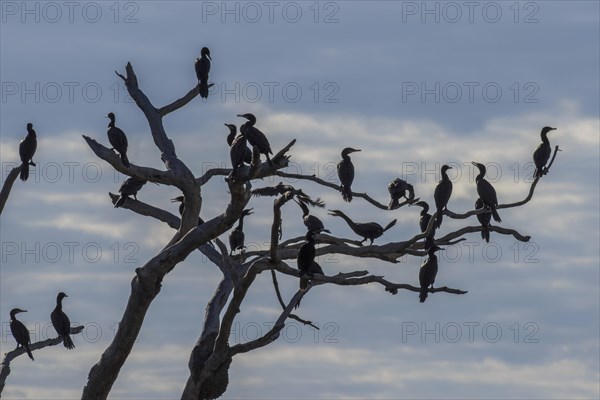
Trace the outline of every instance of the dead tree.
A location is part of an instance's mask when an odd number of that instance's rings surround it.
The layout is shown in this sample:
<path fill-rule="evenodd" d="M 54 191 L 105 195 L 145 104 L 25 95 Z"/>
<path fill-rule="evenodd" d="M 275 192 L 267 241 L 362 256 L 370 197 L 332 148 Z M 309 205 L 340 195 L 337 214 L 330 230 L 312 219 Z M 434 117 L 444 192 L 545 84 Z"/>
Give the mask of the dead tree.
<path fill-rule="evenodd" d="M 282 172 L 288 163 L 295 139 L 273 156 L 272 163 L 261 162 L 256 148 L 250 166 L 239 166 L 234 172 L 227 168 L 212 169 L 198 177 L 177 157 L 175 145 L 164 130 L 163 117 L 185 106 L 200 93 L 197 85 L 182 97 L 163 107 L 155 107 L 140 87 L 132 66 L 128 62 L 125 76 L 117 73 L 123 80 L 131 97 L 147 119 L 153 139 L 166 169 L 162 170 L 132 164 L 126 169 L 117 154 L 88 136 L 83 136 L 91 150 L 100 158 L 125 175 L 167 186 L 176 186 L 183 194 L 185 206 L 181 218 L 166 211 L 130 198 L 121 207 L 140 215 L 152 217 L 169 225 L 176 232 L 161 251 L 137 269 L 131 283 L 131 292 L 117 332 L 97 363 L 91 369 L 81 398 L 88 400 L 106 399 L 139 334 L 147 311 L 161 289 L 163 278 L 193 251 L 199 250 L 221 271 L 222 277 L 206 307 L 204 324 L 194 347 L 190 350 L 188 378 L 181 399 L 207 399 L 220 397 L 227 389 L 229 368 L 236 355 L 261 348 L 276 340 L 289 317 L 310 324 L 292 312 L 302 298 L 313 288 L 328 284 L 350 286 L 377 284 L 393 295 L 402 289 L 418 293 L 421 287 L 391 281 L 364 271 L 352 271 L 331 276 L 317 274 L 310 278 L 312 282 L 306 291 L 296 291 L 287 301 L 279 289 L 277 275 L 299 278 L 298 270 L 287 262 L 294 261 L 303 238 L 299 237 L 280 242 L 281 209 L 303 191 L 278 185 L 275 195 L 270 245 L 268 250 L 251 251 L 232 257 L 218 237 L 233 227 L 251 199 L 251 181 L 271 176 L 311 181 L 328 190 L 342 191 L 340 186 L 312 176 Z M 258 339 L 234 345 L 229 344 L 229 333 L 247 293 L 257 276 L 267 270 L 271 274 L 277 299 L 282 309 L 274 327 Z M 436 219 L 434 214 L 426 231 L 400 242 L 363 246 L 357 241 L 321 234 L 317 238 L 317 255 L 337 254 L 396 263 L 405 255 L 424 256 L 423 241 L 432 231 Z M 201 188 L 215 176 L 224 176 L 229 190 L 229 199 L 221 214 L 198 225 L 198 218 L 202 203 Z M 435 239 L 436 245 L 443 246 L 462 240 L 464 235 L 482 231 L 479 224 L 460 229 Z M 528 242 L 529 238 L 515 230 L 494 225 L 489 227 L 490 231 Z M 515 203 L 498 205 L 498 209 L 523 205 L 531 199 L 540 178 L 536 178 L 524 200 Z M 444 214 L 451 218 L 464 219 L 487 210 L 479 209 L 459 214 L 444 209 Z M 383 210 L 389 207 L 363 193 L 353 193 L 353 197 L 362 199 Z M 464 290 L 445 287 L 430 288 L 429 293 L 465 294 Z M 419 200 L 412 199 L 398 205 L 396 209 Z M 111 194 L 111 199 L 114 204 L 119 196 Z M 212 240 L 217 247 L 209 245 Z"/>

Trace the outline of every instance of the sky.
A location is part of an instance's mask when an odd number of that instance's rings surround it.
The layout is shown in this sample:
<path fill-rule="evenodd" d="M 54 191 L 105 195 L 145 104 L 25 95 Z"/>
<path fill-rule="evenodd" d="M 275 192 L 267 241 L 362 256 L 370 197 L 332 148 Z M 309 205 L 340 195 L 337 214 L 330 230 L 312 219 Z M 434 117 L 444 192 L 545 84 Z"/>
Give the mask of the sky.
<path fill-rule="evenodd" d="M 313 174 L 336 184 L 335 166 L 344 147 L 360 148 L 353 156 L 356 173 L 353 189 L 388 203 L 387 184 L 399 176 L 415 186 L 416 195 L 431 204 L 441 165 L 450 163 L 454 189 L 448 208 L 459 213 L 472 209 L 476 194 L 472 161 L 484 162 L 502 205 L 526 198 L 533 173 L 531 157 L 543 126 L 557 127 L 548 138 L 561 149 L 549 174 L 540 180 L 533 199 L 522 207 L 499 210 L 503 226 L 532 237 L 528 244 L 494 233 L 488 245 L 475 233 L 440 253 L 436 284 L 469 291 L 462 296 L 436 292 L 420 305 L 417 293 L 401 291 L 394 297 L 376 285 L 357 287 L 318 286 L 304 298 L 298 314 L 320 326 L 319 331 L 290 320 L 276 343 L 233 359 L 226 399 L 367 398 L 387 399 L 514 398 L 598 398 L 600 394 L 599 156 L 600 138 L 600 8 L 596 1 L 506 1 L 442 2 L 432 1 L 218 2 L 206 1 L 41 2 L 0 1 L 0 159 L 2 184 L 19 159 L 18 146 L 30 121 L 38 134 L 37 164 L 27 182 L 16 181 L 0 220 L 0 353 L 5 354 L 16 346 L 9 329 L 9 311 L 16 306 L 30 311 L 20 315 L 35 341 L 56 335 L 48 318 L 59 290 L 69 294 L 63 306 L 72 323 L 85 325 L 84 333 L 74 337 L 76 350 L 54 347 L 34 352 L 35 363 L 24 357 L 14 359 L 3 395 L 8 399 L 79 399 L 88 373 L 111 341 L 126 304 L 134 271 L 161 250 L 175 231 L 162 223 L 112 206 L 108 195 L 126 178 L 94 155 L 80 135 L 88 135 L 108 146 L 105 115 L 113 111 L 129 139 L 129 159 L 135 164 L 164 169 L 145 119 L 116 75 L 131 61 L 142 89 L 157 107 L 183 96 L 196 84 L 193 63 L 203 45 L 210 48 L 213 61 L 209 80 L 215 84 L 207 100 L 197 98 L 163 120 L 179 156 L 198 177 L 210 168 L 230 166 L 224 123 L 241 123 L 238 113 L 253 112 L 275 152 L 296 138 L 287 172 Z M 113 399 L 178 399 L 187 378 L 189 353 L 200 333 L 205 307 L 221 276 L 217 268 L 196 251 L 165 278 L 161 292 L 150 307 L 138 339 L 110 394 Z M 382 211 L 357 197 L 348 205 L 337 192 L 312 183 L 286 180 L 358 221 L 399 222 L 375 243 L 402 241 L 418 233 L 419 207 Z M 266 333 L 281 312 L 268 273 L 255 280 L 229 338 L 232 345 Z M 318 259 L 327 275 L 364 269 L 392 281 L 417 285 L 420 257 L 405 257 L 397 264 L 332 255 Z M 255 213 L 245 220 L 246 245 L 251 249 L 265 248 L 269 237 L 271 199 L 251 199 Z M 203 219 L 223 213 L 228 186 L 218 177 L 203 187 Z M 147 184 L 137 198 L 177 214 L 177 207 L 168 200 L 180 194 L 176 188 Z M 304 234 L 298 207 L 285 207 L 283 240 Z M 326 209 L 313 211 L 337 237 L 356 238 L 342 220 L 328 216 Z M 439 234 L 445 234 L 478 221 L 445 219 Z M 280 277 L 283 296 L 289 300 L 297 289 L 297 278 Z M 254 182 L 255 188 L 277 183 L 277 178 Z"/>

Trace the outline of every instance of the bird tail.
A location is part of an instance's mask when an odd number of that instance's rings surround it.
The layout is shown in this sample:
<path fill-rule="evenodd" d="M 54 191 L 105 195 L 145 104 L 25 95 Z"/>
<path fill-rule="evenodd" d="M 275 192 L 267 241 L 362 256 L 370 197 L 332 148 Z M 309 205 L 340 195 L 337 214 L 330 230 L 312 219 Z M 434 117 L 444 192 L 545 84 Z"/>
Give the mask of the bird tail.
<path fill-rule="evenodd" d="M 383 230 L 384 232 L 388 230 L 394 226 L 396 224 L 397 220 L 395 219 L 389 223 Z"/>
<path fill-rule="evenodd" d="M 118 208 L 124 204 L 126 199 L 126 196 L 121 195 L 117 200 L 115 203 L 114 208 Z"/>
<path fill-rule="evenodd" d="M 71 338 L 70 335 L 67 335 L 63 336 L 63 341 L 64 347 L 66 347 L 68 349 L 74 349 L 75 347 L 74 343 L 73 343 Z"/>
<path fill-rule="evenodd" d="M 342 195 L 343 199 L 347 202 L 351 202 L 353 197 L 352 196 L 352 192 L 350 187 L 343 186 L 342 189 Z"/>
<path fill-rule="evenodd" d="M 22 162 L 20 173 L 20 178 L 22 181 L 26 181 L 28 179 L 29 175 L 29 163 L 25 162 L 23 164 Z"/>
<path fill-rule="evenodd" d="M 435 227 L 438 228 L 440 228 L 442 223 L 443 215 L 443 210 L 441 209 L 437 209 L 436 218 L 436 223 Z"/>
<path fill-rule="evenodd" d="M 121 160 L 123 164 L 126 168 L 128 168 L 130 167 L 130 163 L 127 157 L 126 153 L 121 153 L 120 156 L 121 156 Z"/>
<path fill-rule="evenodd" d="M 306 291 L 308 287 L 309 279 L 303 278 L 301 278 L 300 281 L 299 287 L 301 292 L 306 292 Z"/>
<path fill-rule="evenodd" d="M 34 361 L 34 357 L 33 357 L 32 353 L 28 344 L 27 343 L 24 347 L 29 357 L 32 361 Z"/>
<path fill-rule="evenodd" d="M 481 233 L 482 239 L 485 239 L 488 244 L 489 242 L 490 236 L 490 232 L 488 227 L 486 226 L 482 226 L 482 230 Z"/>
<path fill-rule="evenodd" d="M 201 81 L 199 86 L 200 96 L 203 98 L 207 98 L 208 96 L 208 82 L 204 81 Z"/>
<path fill-rule="evenodd" d="M 492 214 L 493 218 L 496 222 L 502 222 L 502 221 L 499 215 L 494 206 L 494 208 L 490 209 L 492 210 Z"/>
<path fill-rule="evenodd" d="M 392 198 L 388 206 L 388 209 L 391 210 L 395 209 L 399 207 L 399 199 L 396 198 Z"/>
<path fill-rule="evenodd" d="M 419 298 L 421 303 L 425 302 L 425 301 L 428 296 L 428 288 L 425 288 L 421 287 L 420 294 L 419 293 Z"/>
<path fill-rule="evenodd" d="M 268 153 L 265 153 L 266 158 L 268 163 L 272 168 L 274 165 L 271 159 L 270 158 Z"/>

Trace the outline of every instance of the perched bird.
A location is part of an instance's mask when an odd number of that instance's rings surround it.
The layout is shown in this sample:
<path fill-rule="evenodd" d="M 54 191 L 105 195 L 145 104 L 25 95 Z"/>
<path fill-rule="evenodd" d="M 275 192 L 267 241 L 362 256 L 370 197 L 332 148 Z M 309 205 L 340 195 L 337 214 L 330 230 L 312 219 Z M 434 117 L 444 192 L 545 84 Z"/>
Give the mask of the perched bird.
<path fill-rule="evenodd" d="M 71 327 L 70 326 L 70 321 L 68 317 L 62 310 L 62 301 L 64 297 L 68 297 L 65 293 L 61 292 L 57 296 L 57 303 L 54 309 L 51 314 L 51 321 L 54 328 L 60 337 L 62 337 L 64 346 L 68 349 L 74 349 L 75 347 L 71 339 L 70 334 Z"/>
<path fill-rule="evenodd" d="M 115 115 L 111 111 L 107 116 L 110 120 L 108 127 L 107 133 L 109 142 L 114 149 L 120 154 L 121 160 L 123 164 L 127 169 L 131 166 L 127 157 L 128 140 L 124 132 L 119 128 L 115 126 Z"/>
<path fill-rule="evenodd" d="M 415 204 L 423 208 L 420 213 L 419 227 L 422 233 L 426 231 L 432 216 L 432 215 L 428 213 L 429 209 L 428 203 L 424 201 L 420 201 Z M 424 245 L 424 249 L 428 249 L 434 245 L 434 238 L 436 229 L 435 224 L 430 234 L 426 237 Z"/>
<path fill-rule="evenodd" d="M 551 154 L 551 149 L 547 134 L 551 131 L 557 129 L 551 127 L 545 126 L 541 131 L 540 135 L 542 140 L 542 142 L 536 149 L 533 154 L 533 158 L 536 168 L 534 175 L 534 178 L 541 177 L 546 173 L 545 166 L 549 159 Z"/>
<path fill-rule="evenodd" d="M 289 196 L 288 200 L 295 196 L 299 200 L 312 206 L 320 207 L 324 207 L 325 203 L 319 198 L 313 200 L 306 194 L 300 189 L 296 189 L 292 186 L 283 184 L 283 182 L 279 182 L 276 186 L 266 187 L 254 189 L 250 193 L 254 196 L 270 196 L 285 195 Z"/>
<path fill-rule="evenodd" d="M 443 216 L 443 212 L 447 207 L 447 205 L 452 193 L 453 186 L 447 174 L 447 170 L 453 168 L 447 165 L 443 165 L 441 169 L 441 174 L 442 178 L 439 182 L 435 189 L 434 194 L 434 198 L 437 210 L 436 225 L 437 229 L 441 227 Z"/>
<path fill-rule="evenodd" d="M 471 162 L 479 169 L 479 173 L 476 178 L 477 189 L 477 193 L 484 203 L 487 206 L 491 209 L 492 215 L 496 222 L 501 222 L 500 217 L 496 210 L 498 203 L 495 189 L 493 187 L 486 179 L 484 179 L 486 172 L 486 167 L 482 164 L 475 162 Z"/>
<path fill-rule="evenodd" d="M 199 86 L 199 93 L 202 98 L 208 98 L 208 77 L 211 65 L 211 61 L 210 50 L 206 47 L 201 48 L 201 57 L 196 59 L 195 64 L 195 70 Z"/>
<path fill-rule="evenodd" d="M 254 126 L 256 122 L 256 117 L 252 113 L 238 114 L 237 116 L 249 120 L 243 124 L 240 128 L 240 133 L 245 136 L 250 145 L 254 147 L 255 146 L 257 147 L 260 153 L 265 155 L 268 163 L 272 166 L 273 164 L 270 159 L 269 154 L 273 154 L 270 144 L 266 136 L 258 129 Z"/>
<path fill-rule="evenodd" d="M 293 200 L 299 205 L 303 212 L 303 220 L 304 224 L 307 228 L 309 230 L 315 231 L 316 233 L 325 232 L 330 233 L 329 229 L 325 229 L 322 221 L 317 217 L 310 214 L 308 207 L 303 201 Z"/>
<path fill-rule="evenodd" d="M 311 266 L 314 261 L 316 254 L 315 243 L 315 239 L 316 231 L 309 230 L 306 234 L 306 242 L 299 249 L 297 255 L 297 266 L 299 270 L 300 282 L 300 291 L 306 291 L 308 284 L 309 280 L 302 277 L 311 275 L 312 277 Z"/>
<path fill-rule="evenodd" d="M 137 192 L 148 182 L 145 180 L 141 180 L 134 177 L 130 177 L 123 182 L 119 189 L 119 193 L 121 194 L 119 198 L 115 203 L 114 207 L 117 208 L 123 205 L 128 197 L 132 195 L 136 201 L 137 199 Z"/>
<path fill-rule="evenodd" d="M 489 244 L 490 234 L 489 228 L 492 216 L 490 212 L 484 212 L 486 213 L 477 214 L 477 218 L 480 223 L 482 227 L 481 234 L 482 239 L 485 239 Z M 481 198 L 477 198 L 475 205 L 475 209 L 477 210 L 485 208 L 485 204 Z"/>
<path fill-rule="evenodd" d="M 341 192 L 344 200 L 348 202 L 352 202 L 352 193 L 351 186 L 353 182 L 355 173 L 354 170 L 354 166 L 349 155 L 350 153 L 361 151 L 360 149 L 355 149 L 348 147 L 343 149 L 341 153 L 342 159 L 337 165 L 337 172 L 341 185 Z"/>
<path fill-rule="evenodd" d="M 409 202 L 414 199 L 414 190 L 413 186 L 400 178 L 396 178 L 395 180 L 391 182 L 388 186 L 388 191 L 391 197 L 388 207 L 390 210 L 399 208 L 399 199 L 403 197 Z M 408 190 L 408 196 L 405 195 Z"/>
<path fill-rule="evenodd" d="M 172 203 L 179 202 L 180 204 L 178 208 L 178 209 L 180 216 L 182 216 L 185 208 L 185 200 L 184 196 L 178 196 L 170 200 Z M 204 223 L 205 222 L 200 216 L 198 219 L 198 225 L 200 225 Z"/>
<path fill-rule="evenodd" d="M 247 140 L 244 134 L 240 134 L 240 135 L 236 137 L 237 129 L 235 125 L 231 124 L 224 124 L 229 128 L 230 132 L 227 137 L 227 142 L 230 147 L 230 157 L 233 169 L 239 168 L 245 164 L 243 163 L 251 164 L 252 158 L 252 150 L 247 147 Z"/>
<path fill-rule="evenodd" d="M 432 289 L 438 270 L 438 260 L 435 254 L 436 251 L 441 250 L 441 248 L 435 245 L 430 247 L 428 251 L 428 257 L 421 265 L 419 273 L 420 291 L 419 297 L 421 304 L 425 301 L 428 296 L 428 291 L 431 286 Z"/>
<path fill-rule="evenodd" d="M 33 161 L 33 157 L 36 151 L 37 145 L 37 140 L 36 133 L 33 127 L 32 123 L 27 123 L 27 134 L 25 138 L 20 142 L 19 149 L 19 153 L 22 164 L 21 163 L 20 178 L 22 181 L 26 181 L 29 176 L 29 165 L 35 166 L 36 165 Z"/>
<path fill-rule="evenodd" d="M 397 221 L 396 218 L 392 221 L 384 228 L 376 222 L 358 223 L 353 221 L 346 215 L 342 211 L 336 210 L 328 210 L 330 211 L 329 215 L 336 216 L 343 218 L 351 229 L 359 236 L 363 237 L 361 244 L 368 239 L 370 240 L 370 245 L 373 244 L 374 239 L 378 238 L 383 235 L 383 233 L 395 225 Z"/>
<path fill-rule="evenodd" d="M 30 337 L 30 333 L 23 323 L 16 318 L 16 314 L 28 311 L 17 308 L 15 308 L 10 311 L 10 328 L 11 332 L 17 343 L 17 350 L 20 346 L 25 349 L 29 357 L 33 362 L 34 358 L 30 348 L 31 341 Z"/>
<path fill-rule="evenodd" d="M 248 209 L 244 209 L 241 215 L 239 220 L 238 225 L 229 235 L 230 255 L 236 250 L 240 250 L 241 251 L 245 248 L 244 244 L 245 236 L 243 230 L 243 220 L 245 216 L 253 214 L 252 208 Z"/>

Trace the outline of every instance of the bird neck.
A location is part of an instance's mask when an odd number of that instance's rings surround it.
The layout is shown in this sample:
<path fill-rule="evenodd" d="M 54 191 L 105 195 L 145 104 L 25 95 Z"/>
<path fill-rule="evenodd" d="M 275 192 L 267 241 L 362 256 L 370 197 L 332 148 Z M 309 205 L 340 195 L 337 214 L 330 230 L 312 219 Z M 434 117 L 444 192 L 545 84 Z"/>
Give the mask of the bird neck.
<path fill-rule="evenodd" d="M 338 210 L 338 215 L 346 221 L 348 225 L 352 226 L 350 227 L 355 227 L 357 226 L 355 222 L 353 221 L 346 215 L 343 212 L 339 211 Z"/>
<path fill-rule="evenodd" d="M 544 144 L 549 144 L 549 141 L 547 137 L 547 132 L 543 131 L 541 134 L 541 139 Z"/>
<path fill-rule="evenodd" d="M 109 128 L 114 128 L 115 126 L 115 121 L 111 119 L 108 125 Z"/>
<path fill-rule="evenodd" d="M 238 225 L 236 229 L 240 231 L 244 230 L 243 229 L 243 220 L 245 215 L 243 213 L 241 217 L 240 217 Z"/>
<path fill-rule="evenodd" d="M 484 177 L 486 173 L 486 171 L 481 171 L 481 169 L 475 180 L 477 181 L 475 182 L 477 182 L 481 181 Z"/>
<path fill-rule="evenodd" d="M 350 158 L 349 154 L 348 154 L 344 152 L 342 154 L 342 159 L 345 161 L 351 162 L 351 158 Z"/>
<path fill-rule="evenodd" d="M 235 138 L 235 136 L 236 132 L 232 131 L 231 131 L 227 137 L 227 141 L 229 146 L 231 146 Z"/>
<path fill-rule="evenodd" d="M 442 170 L 441 172 L 442 180 L 444 181 L 448 181 L 449 179 L 449 178 L 447 174 L 446 170 Z"/>
<path fill-rule="evenodd" d="M 308 207 L 304 204 L 300 202 L 299 203 L 299 204 L 303 212 L 303 217 L 307 217 L 309 215 L 309 211 Z"/>

